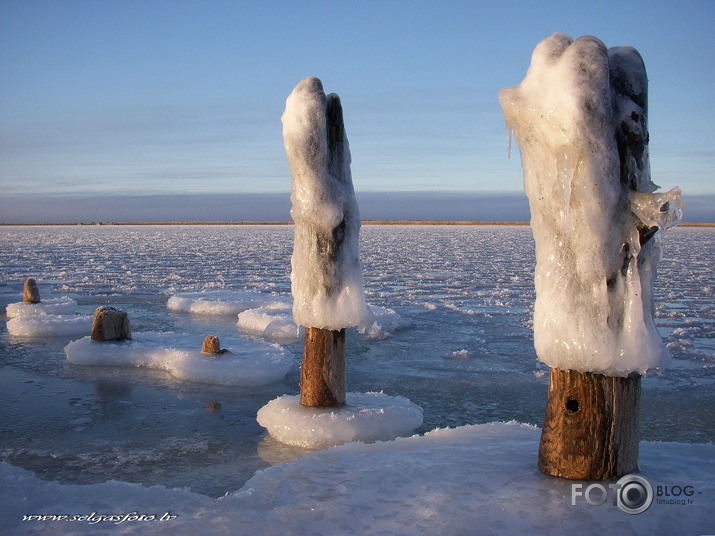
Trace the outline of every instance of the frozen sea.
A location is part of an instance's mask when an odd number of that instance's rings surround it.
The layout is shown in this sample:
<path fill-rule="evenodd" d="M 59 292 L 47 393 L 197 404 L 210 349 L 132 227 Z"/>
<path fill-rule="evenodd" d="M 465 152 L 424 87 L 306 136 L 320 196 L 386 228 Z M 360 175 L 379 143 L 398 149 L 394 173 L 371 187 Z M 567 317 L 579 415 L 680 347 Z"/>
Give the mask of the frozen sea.
<path fill-rule="evenodd" d="M 527 472 L 531 483 L 514 489 L 514 497 L 544 493 L 568 521 L 552 524 L 539 511 L 544 499 L 524 499 L 524 511 L 509 514 L 502 502 L 494 507 L 506 517 L 485 527 L 560 533 L 582 528 L 599 529 L 596 507 L 571 507 L 568 484 L 535 472 L 538 430 L 543 420 L 549 369 L 536 359 L 532 344 L 534 246 L 529 226 L 363 226 L 361 233 L 361 257 L 368 304 L 394 310 L 401 320 L 377 335 L 350 330 L 347 339 L 347 391 L 378 391 L 407 398 L 424 409 L 424 421 L 417 437 L 372 445 L 351 444 L 320 452 L 278 444 L 256 421 L 257 410 L 281 394 L 297 394 L 302 343 L 293 339 L 280 345 L 294 355 L 294 364 L 283 380 L 258 387 L 216 385 L 180 379 L 165 371 L 145 368 L 89 366 L 69 363 L 63 348 L 82 335 L 10 336 L 3 321 L 0 336 L 0 457 L 2 533 L 80 533 L 84 530 L 129 531 L 138 524 L 18 522 L 20 514 L 85 514 L 113 508 L 122 512 L 141 511 L 142 505 L 177 515 L 172 526 L 187 529 L 211 519 L 211 533 L 230 533 L 236 518 L 254 533 L 299 533 L 298 523 L 318 534 L 350 533 L 330 523 L 347 509 L 362 531 L 387 534 L 429 533 L 432 526 L 445 534 L 470 534 L 474 512 L 449 513 L 464 519 L 448 522 L 443 504 L 480 503 L 452 480 L 440 487 L 440 475 L 459 478 L 469 470 L 467 452 L 491 464 L 494 475 L 463 477 L 473 494 L 483 493 L 501 477 Z M 169 297 L 191 293 L 256 293 L 277 299 L 290 297 L 291 226 L 58 226 L 0 228 L 0 316 L 8 303 L 20 301 L 23 280 L 35 277 L 43 299 L 67 296 L 78 302 L 77 315 L 91 315 L 100 304 L 116 306 L 129 313 L 133 332 L 175 333 L 201 340 L 205 335 L 261 341 L 261 336 L 238 331 L 235 314 L 202 315 L 168 309 Z M 671 367 L 644 377 L 641 411 L 641 470 L 670 475 L 672 485 L 695 481 L 700 490 L 700 506 L 713 511 L 715 439 L 715 228 L 676 228 L 667 232 L 655 293 L 658 329 L 674 357 Z M 664 509 L 652 526 L 657 532 L 665 519 L 702 520 L 693 530 L 706 531 L 708 524 L 697 503 L 692 507 Z M 368 502 L 371 486 L 399 502 L 392 511 L 384 501 Z M 629 516 L 612 507 L 614 523 L 644 523 L 647 515 Z M 457 469 L 434 468 L 441 451 L 454 458 Z M 412 470 L 431 477 L 429 493 L 407 475 Z M 398 467 L 409 489 L 390 480 L 387 467 Z M 689 457 L 697 467 L 688 469 L 678 452 Z M 313 503 L 288 496 L 307 493 Z M 373 483 L 370 466 L 384 477 Z"/>

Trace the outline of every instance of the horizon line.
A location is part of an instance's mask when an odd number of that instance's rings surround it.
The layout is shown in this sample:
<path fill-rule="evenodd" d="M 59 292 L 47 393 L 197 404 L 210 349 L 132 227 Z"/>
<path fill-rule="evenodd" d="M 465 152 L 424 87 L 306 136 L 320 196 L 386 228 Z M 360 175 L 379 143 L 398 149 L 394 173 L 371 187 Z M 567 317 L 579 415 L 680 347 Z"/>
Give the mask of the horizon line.
<path fill-rule="evenodd" d="M 141 226 L 198 225 L 214 226 L 223 225 L 244 225 L 248 226 L 269 225 L 294 225 L 293 221 L 288 220 L 276 221 L 254 221 L 142 221 L 138 222 L 124 221 L 62 222 L 0 222 L 0 226 L 8 226 L 12 227 L 23 226 L 129 226 L 134 225 Z M 489 221 L 467 220 L 362 220 L 361 225 L 412 225 L 457 226 L 530 226 L 530 221 Z M 715 222 L 682 222 L 676 227 L 715 227 Z"/>

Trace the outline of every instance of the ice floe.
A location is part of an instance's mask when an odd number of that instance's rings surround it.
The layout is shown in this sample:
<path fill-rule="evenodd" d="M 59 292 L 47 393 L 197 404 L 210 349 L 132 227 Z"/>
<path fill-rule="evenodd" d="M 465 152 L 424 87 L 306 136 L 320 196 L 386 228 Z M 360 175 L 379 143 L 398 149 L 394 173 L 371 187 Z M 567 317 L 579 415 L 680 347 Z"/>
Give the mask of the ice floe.
<path fill-rule="evenodd" d="M 260 409 L 257 415 L 258 423 L 267 429 L 272 437 L 283 443 L 295 446 L 314 448 L 330 447 L 353 441 L 361 441 L 365 442 L 391 439 L 410 434 L 423 423 L 423 409 L 405 398 L 398 396 L 389 396 L 383 393 L 369 392 L 367 393 L 346 393 L 346 405 L 332 408 L 317 408 L 301 406 L 299 396 L 284 395 L 273 400 Z"/>
<path fill-rule="evenodd" d="M 277 297 L 269 294 L 251 292 L 229 291 L 208 291 L 206 292 L 194 292 L 174 295 L 169 298 L 167 305 L 169 310 L 205 315 L 235 315 L 249 309 L 262 307 L 281 300 Z"/>
<path fill-rule="evenodd" d="M 44 299 L 39 303 L 31 303 L 23 302 L 11 303 L 6 306 L 6 314 L 8 318 L 13 318 L 25 316 L 48 315 L 63 315 L 74 314 L 77 309 L 77 302 L 71 298 L 64 296 L 63 297 Z"/>
<path fill-rule="evenodd" d="M 189 381 L 222 385 L 251 386 L 262 385 L 280 381 L 294 364 L 293 354 L 276 344 L 236 339 L 228 342 L 224 347 L 228 351 L 218 355 L 201 353 L 201 340 L 195 337 L 166 333 L 133 333 L 133 339 L 119 342 L 96 342 L 87 337 L 69 343 L 64 350 L 69 362 L 77 365 L 143 367 L 163 370 L 178 378 Z"/>
<path fill-rule="evenodd" d="M 12 318 L 7 321 L 7 330 L 13 336 L 33 338 L 37 337 L 58 336 L 74 336 L 89 333 L 92 325 L 92 317 L 89 315 L 65 315 L 43 314 L 44 315 L 22 316 Z"/>

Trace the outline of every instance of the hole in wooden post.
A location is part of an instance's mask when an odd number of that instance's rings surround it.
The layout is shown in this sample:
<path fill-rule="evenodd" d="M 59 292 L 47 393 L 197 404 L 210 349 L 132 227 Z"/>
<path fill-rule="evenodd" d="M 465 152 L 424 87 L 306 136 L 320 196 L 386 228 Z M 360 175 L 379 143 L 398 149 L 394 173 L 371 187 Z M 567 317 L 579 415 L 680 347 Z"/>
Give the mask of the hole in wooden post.
<path fill-rule="evenodd" d="M 580 407 L 579 402 L 576 400 L 572 398 L 568 398 L 566 402 L 566 410 L 570 413 L 575 413 L 579 411 Z"/>

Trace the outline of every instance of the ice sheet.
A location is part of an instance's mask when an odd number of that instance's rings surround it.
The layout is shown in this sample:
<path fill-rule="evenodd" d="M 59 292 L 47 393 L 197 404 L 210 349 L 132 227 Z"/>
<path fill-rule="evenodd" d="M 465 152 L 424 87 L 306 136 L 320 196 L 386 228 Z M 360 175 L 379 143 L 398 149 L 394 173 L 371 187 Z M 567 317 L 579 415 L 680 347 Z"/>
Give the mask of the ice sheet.
<path fill-rule="evenodd" d="M 99 366 L 145 367 L 163 370 L 178 378 L 189 381 L 222 385 L 249 386 L 263 385 L 280 381 L 293 366 L 294 359 L 290 352 L 278 345 L 244 340 L 221 341 L 221 346 L 229 351 L 219 355 L 208 355 L 201 352 L 201 338 L 167 333 L 134 333 L 132 340 L 117 342 L 96 342 L 87 337 L 72 342 L 64 348 L 68 361 L 73 364 Z"/>
<path fill-rule="evenodd" d="M 14 318 L 24 316 L 49 315 L 66 315 L 75 313 L 77 308 L 77 302 L 70 297 L 63 296 L 63 297 L 44 299 L 39 303 L 29 303 L 23 302 L 11 303 L 6 306 L 6 314 L 8 318 Z"/>
<path fill-rule="evenodd" d="M 326 448 L 353 441 L 361 441 L 365 442 L 391 439 L 409 434 L 421 426 L 423 419 L 423 409 L 403 397 L 387 395 L 383 393 L 369 392 L 367 393 L 346 393 L 346 405 L 335 408 L 314 408 L 301 406 L 299 396 L 284 395 L 273 400 L 260 409 L 257 415 L 257 422 L 269 431 L 272 437 L 283 443 L 295 446 L 311 448 Z"/>
<path fill-rule="evenodd" d="M 19 316 L 8 320 L 7 325 L 8 332 L 13 336 L 33 338 L 37 337 L 60 336 L 73 336 L 90 333 L 93 319 L 90 315 L 65 315 L 43 314 L 44 315 L 26 316 Z"/>
<path fill-rule="evenodd" d="M 484 446 L 480 435 L 465 435 L 463 456 L 450 447 L 451 438 L 434 444 L 433 456 L 423 455 L 418 443 L 403 443 L 400 455 L 382 460 L 377 450 L 364 451 L 362 460 L 349 461 L 342 447 L 319 453 L 327 456 L 268 470 L 269 480 L 243 485 L 258 470 L 267 467 L 256 452 L 272 450 L 266 431 L 255 422 L 256 411 L 273 398 L 298 389 L 299 371 L 295 366 L 282 382 L 247 389 L 181 381 L 162 371 L 69 365 L 63 350 L 69 339 L 22 340 L 0 333 L 2 429 L 12 429 L 2 444 L 2 457 L 41 476 L 17 469 L 15 484 L 0 483 L 0 521 L 21 526 L 13 531 L 0 524 L 0 534 L 34 533 L 14 515 L 35 513 L 148 512 L 179 514 L 178 524 L 159 529 L 166 533 L 235 533 L 237 527 L 251 533 L 296 533 L 302 524 L 331 535 L 348 523 L 365 533 L 418 532 L 417 505 L 444 497 L 443 510 L 425 509 L 435 527 L 445 526 L 445 533 L 473 533 L 473 527 L 494 532 L 543 533 L 537 529 L 519 530 L 519 523 L 544 524 L 555 518 L 566 527 L 551 534 L 602 533 L 704 534 L 712 531 L 694 522 L 704 514 L 687 506 L 654 505 L 645 515 L 627 516 L 613 507 L 569 506 L 570 486 L 548 478 L 548 486 L 537 488 L 532 479 L 538 444 L 538 432 L 515 451 L 505 452 L 495 478 L 509 478 L 498 503 L 487 471 L 495 459 L 486 454 L 519 437 L 505 433 Z M 534 355 L 532 332 L 534 246 L 528 226 L 364 226 L 361 231 L 361 254 L 368 303 L 394 309 L 404 320 L 388 339 L 376 341 L 348 332 L 347 383 L 352 391 L 380 390 L 407 397 L 426 409 L 420 433 L 436 428 L 511 419 L 538 424 L 542 418 L 549 371 Z M 203 336 L 216 331 L 225 347 L 236 334 L 236 316 L 198 316 L 166 313 L 167 294 L 222 289 L 288 296 L 293 229 L 288 226 L 121 226 L 5 227 L 2 232 L 11 248 L 0 248 L 2 306 L 18 300 L 26 274 L 43 273 L 43 295 L 73 293 L 83 314 L 109 302 L 129 312 L 136 334 L 145 330 L 190 331 L 196 338 L 187 348 L 198 349 Z M 675 356 L 669 369 L 643 378 L 640 469 L 657 484 L 715 483 L 710 445 L 687 444 L 714 442 L 715 330 L 715 228 L 677 227 L 667 233 L 655 288 L 657 328 Z M 230 504 L 210 499 L 238 489 L 258 495 L 255 503 Z M 136 524 L 99 525 L 99 533 L 140 532 Z M 390 479 L 383 488 L 366 480 L 371 471 Z M 35 530 L 43 534 L 74 531 L 53 525 Z M 492 516 L 472 515 L 475 506 L 494 509 Z M 349 492 L 329 501 L 330 494 L 342 484 Z M 75 486 L 70 483 L 97 483 L 114 480 L 138 482 Z M 223 404 L 218 412 L 205 409 L 209 400 Z M 295 457 L 307 449 L 284 446 Z M 287 345 L 297 356 L 301 350 L 300 342 Z M 711 487 L 702 487 L 703 498 L 713 497 Z M 444 470 L 437 481 L 430 466 Z"/>
<path fill-rule="evenodd" d="M 390 336 L 394 331 L 403 325 L 402 317 L 392 308 L 370 305 L 369 307 L 373 317 L 372 323 L 367 326 L 360 327 L 359 331 L 370 338 L 377 339 L 383 339 Z"/>
<path fill-rule="evenodd" d="M 39 479 L 30 472 L 0 463 L 0 495 L 3 511 L 0 528 L 5 533 L 133 534 L 140 530 L 158 534 L 222 534 L 285 535 L 379 534 L 387 536 L 425 534 L 508 534 L 599 535 L 614 533 L 665 535 L 710 533 L 712 526 L 711 504 L 715 491 L 715 446 L 652 442 L 641 443 L 641 472 L 654 486 L 693 486 L 692 505 L 654 503 L 644 514 L 628 515 L 608 501 L 599 507 L 590 505 L 580 496 L 572 506 L 572 481 L 549 478 L 535 469 L 540 429 L 512 422 L 465 426 L 454 429 L 438 429 L 424 435 L 370 444 L 354 443 L 309 454 L 294 462 L 260 471 L 238 491 L 216 500 L 185 490 L 112 481 L 93 485 L 64 485 Z M 155 517 L 146 521 L 56 521 L 22 521 L 24 515 L 124 515 L 132 513 Z"/>
<path fill-rule="evenodd" d="M 208 291 L 206 292 L 184 293 L 171 296 L 167 302 L 168 309 L 181 312 L 204 315 L 236 315 L 248 309 L 264 306 L 278 301 L 277 297 L 267 294 L 251 292 L 221 291 Z"/>
<path fill-rule="evenodd" d="M 292 307 L 290 302 L 283 300 L 261 307 L 247 310 L 238 314 L 237 327 L 243 332 L 256 334 L 266 339 L 281 342 L 285 342 L 301 340 L 304 335 L 304 329 L 293 322 Z M 368 326 L 359 327 L 359 332 L 373 339 L 383 339 L 388 337 L 397 329 L 402 326 L 402 320 L 399 314 L 391 308 L 376 306 L 369 306 L 373 319 L 372 323 Z"/>
<path fill-rule="evenodd" d="M 292 303 L 287 300 L 273 302 L 260 308 L 249 309 L 238 314 L 237 326 L 242 331 L 259 335 L 266 339 L 285 342 L 301 340 L 304 330 L 294 323 L 292 315 Z"/>

